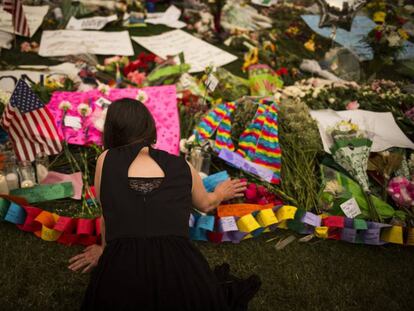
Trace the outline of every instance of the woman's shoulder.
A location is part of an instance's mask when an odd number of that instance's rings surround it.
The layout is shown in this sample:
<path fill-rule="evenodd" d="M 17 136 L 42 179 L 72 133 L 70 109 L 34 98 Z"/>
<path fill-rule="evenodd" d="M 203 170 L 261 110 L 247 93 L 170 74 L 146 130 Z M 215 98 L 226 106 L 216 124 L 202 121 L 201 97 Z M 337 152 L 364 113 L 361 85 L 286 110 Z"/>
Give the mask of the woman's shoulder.
<path fill-rule="evenodd" d="M 180 155 L 176 155 L 160 149 L 157 149 L 153 148 L 153 149 L 159 156 L 161 158 L 167 163 L 173 165 L 179 165 L 184 166 L 182 165 L 188 166 L 188 165 L 184 157 Z"/>

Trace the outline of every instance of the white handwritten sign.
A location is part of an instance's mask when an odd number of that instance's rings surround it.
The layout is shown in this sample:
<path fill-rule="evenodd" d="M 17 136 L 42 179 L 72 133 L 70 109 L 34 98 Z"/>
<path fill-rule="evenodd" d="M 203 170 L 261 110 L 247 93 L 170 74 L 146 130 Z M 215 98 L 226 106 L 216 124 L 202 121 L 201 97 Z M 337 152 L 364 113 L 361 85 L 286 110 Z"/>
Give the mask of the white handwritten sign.
<path fill-rule="evenodd" d="M 55 31 L 43 31 L 39 51 L 39 56 L 48 57 L 72 55 L 87 53 L 102 55 L 117 55 L 132 56 L 134 53 L 132 45 L 130 40 L 128 31 L 114 32 L 92 31 L 64 30 L 59 30 Z"/>
<path fill-rule="evenodd" d="M 345 215 L 349 218 L 353 218 L 361 214 L 361 211 L 359 207 L 357 202 L 356 202 L 355 198 L 352 198 L 348 200 L 340 205 L 341 208 Z"/>
<path fill-rule="evenodd" d="M 69 21 L 66 27 L 66 29 L 71 30 L 83 30 L 87 29 L 94 30 L 99 30 L 103 28 L 108 23 L 117 20 L 117 15 L 110 15 L 112 16 L 104 17 L 100 16 L 88 18 L 78 19 L 72 16 Z"/>
<path fill-rule="evenodd" d="M 143 37 L 132 37 L 133 40 L 155 54 L 164 59 L 168 56 L 177 55 L 182 52 L 184 53 L 185 61 L 186 63 L 191 65 L 190 73 L 203 71 L 207 66 L 211 66 L 219 67 L 235 61 L 237 57 L 210 44 L 187 33 L 181 30 L 173 30 L 160 35 Z"/>

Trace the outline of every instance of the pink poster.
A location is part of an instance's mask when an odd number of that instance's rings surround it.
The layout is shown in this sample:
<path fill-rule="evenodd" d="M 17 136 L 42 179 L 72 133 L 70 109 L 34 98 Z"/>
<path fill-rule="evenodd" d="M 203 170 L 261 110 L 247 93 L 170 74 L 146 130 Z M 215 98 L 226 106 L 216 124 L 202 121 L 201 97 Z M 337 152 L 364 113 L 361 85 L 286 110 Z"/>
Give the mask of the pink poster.
<path fill-rule="evenodd" d="M 105 95 L 98 90 L 93 90 L 85 92 L 54 92 L 48 106 L 50 112 L 54 115 L 56 124 L 60 135 L 70 144 L 85 145 L 95 143 L 102 146 L 102 122 L 100 122 L 102 109 L 100 105 L 105 99 L 112 101 L 123 98 L 136 98 L 138 91 L 144 91 L 148 98 L 145 103 L 155 120 L 157 129 L 157 143 L 155 147 L 173 154 L 179 154 L 179 141 L 180 137 L 179 120 L 176 98 L 176 90 L 174 85 L 164 86 L 147 87 L 140 90 L 135 88 L 119 89 L 111 89 L 109 94 Z M 67 118 L 66 121 L 70 120 L 72 124 L 63 125 L 63 110 L 58 107 L 64 101 L 69 102 L 71 107 L 66 114 Z M 78 112 L 78 106 L 83 103 L 88 104 L 92 111 L 88 116 L 82 117 Z"/>

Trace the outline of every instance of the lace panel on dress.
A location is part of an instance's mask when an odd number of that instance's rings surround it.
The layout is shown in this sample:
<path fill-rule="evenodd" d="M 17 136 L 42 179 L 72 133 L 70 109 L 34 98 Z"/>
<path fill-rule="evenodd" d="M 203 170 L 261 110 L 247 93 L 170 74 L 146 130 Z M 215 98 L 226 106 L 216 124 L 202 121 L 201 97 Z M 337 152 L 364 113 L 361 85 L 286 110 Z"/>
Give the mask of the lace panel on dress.
<path fill-rule="evenodd" d="M 142 177 L 128 177 L 129 181 L 129 187 L 133 190 L 137 191 L 143 194 L 147 194 L 160 187 L 161 184 L 164 178 L 162 177 L 152 177 L 148 178 Z"/>

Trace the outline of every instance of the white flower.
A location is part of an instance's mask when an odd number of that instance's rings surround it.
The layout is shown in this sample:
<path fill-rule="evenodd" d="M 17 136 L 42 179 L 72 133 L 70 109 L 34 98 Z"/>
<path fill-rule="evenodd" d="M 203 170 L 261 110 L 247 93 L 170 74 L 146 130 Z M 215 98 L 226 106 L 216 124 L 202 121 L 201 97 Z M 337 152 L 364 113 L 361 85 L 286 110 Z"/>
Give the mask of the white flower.
<path fill-rule="evenodd" d="M 388 45 L 391 47 L 396 47 L 401 45 L 402 43 L 401 37 L 396 33 L 390 34 L 392 35 L 387 36 Z"/>
<path fill-rule="evenodd" d="M 279 91 L 275 91 L 277 92 L 274 94 L 274 97 L 276 101 L 280 101 L 280 100 L 282 96 L 282 95 Z"/>
<path fill-rule="evenodd" d="M 320 88 L 316 88 L 313 92 L 312 96 L 313 98 L 317 98 L 319 94 L 321 91 L 321 89 Z"/>
<path fill-rule="evenodd" d="M 89 116 L 91 114 L 92 110 L 89 106 L 88 104 L 82 103 L 78 105 L 77 109 L 78 113 L 84 117 Z"/>
<path fill-rule="evenodd" d="M 139 90 L 137 94 L 136 99 L 137 100 L 143 103 L 144 103 L 148 100 L 148 96 L 147 93 L 141 90 Z"/>
<path fill-rule="evenodd" d="M 98 85 L 98 89 L 102 94 L 109 95 L 111 89 L 110 86 L 109 86 L 105 84 L 101 83 Z"/>
<path fill-rule="evenodd" d="M 63 101 L 59 103 L 58 108 L 61 110 L 65 111 L 65 112 L 71 109 L 72 108 L 72 104 L 68 101 Z"/>
<path fill-rule="evenodd" d="M 187 144 L 188 140 L 184 138 L 182 139 L 181 139 L 179 144 L 180 150 L 181 153 L 188 154 L 189 150 L 187 147 Z"/>
<path fill-rule="evenodd" d="M 328 99 L 329 103 L 331 104 L 335 103 L 336 99 L 332 97 Z"/>
<path fill-rule="evenodd" d="M 335 195 L 341 193 L 343 191 L 342 187 L 339 183 L 339 182 L 335 180 L 330 180 L 332 181 L 328 181 L 325 187 L 324 191 Z"/>
<path fill-rule="evenodd" d="M 93 121 L 94 125 L 95 128 L 101 132 L 103 132 L 107 113 L 107 108 L 103 110 L 102 111 L 98 117 Z"/>
<path fill-rule="evenodd" d="M 0 103 L 4 105 L 5 105 L 9 102 L 11 95 L 11 93 L 1 90 L 0 91 Z"/>

